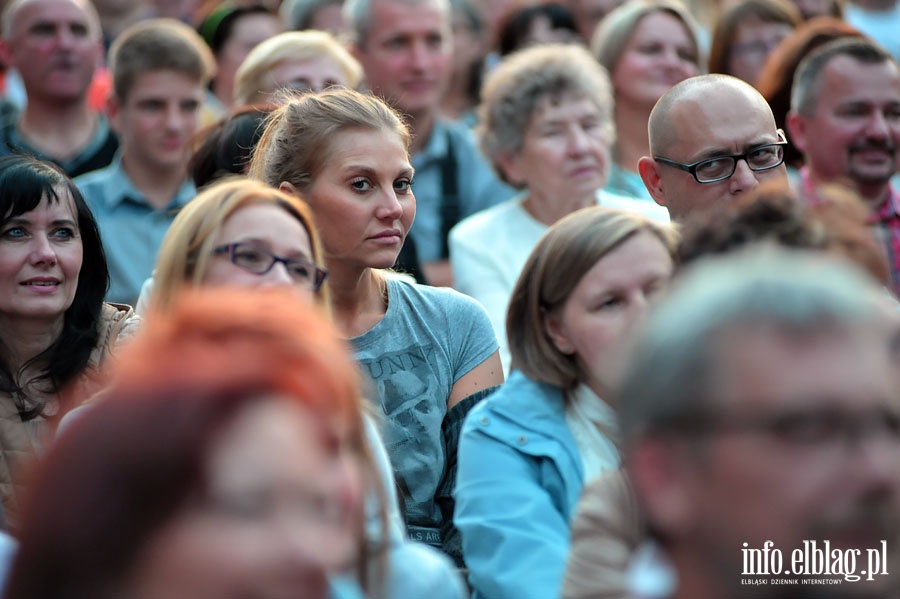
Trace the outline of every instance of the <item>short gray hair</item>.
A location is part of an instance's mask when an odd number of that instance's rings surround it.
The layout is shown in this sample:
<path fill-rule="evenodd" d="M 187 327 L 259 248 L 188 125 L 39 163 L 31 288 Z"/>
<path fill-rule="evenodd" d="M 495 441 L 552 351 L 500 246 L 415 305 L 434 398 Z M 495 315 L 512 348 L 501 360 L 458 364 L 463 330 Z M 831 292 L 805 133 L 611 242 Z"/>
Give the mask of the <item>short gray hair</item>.
<path fill-rule="evenodd" d="M 882 290 L 866 275 L 849 264 L 815 252 L 778 248 L 765 244 L 759 244 L 726 256 L 702 259 L 679 275 L 669 294 L 651 315 L 640 333 L 623 382 L 620 421 L 623 437 L 632 444 L 643 434 L 673 429 L 686 420 L 709 413 L 720 346 L 716 343 L 720 334 L 735 326 L 773 325 L 780 330 L 805 334 L 844 328 L 865 322 L 875 322 L 879 315 L 876 306 Z"/>
<path fill-rule="evenodd" d="M 847 56 L 858 62 L 869 64 L 880 64 L 886 62 L 894 62 L 892 55 L 876 43 L 866 38 L 838 38 L 814 50 L 799 63 L 796 70 L 791 91 L 791 111 L 804 116 L 811 116 L 815 113 L 821 89 L 822 74 L 829 62 L 838 56 Z"/>
<path fill-rule="evenodd" d="M 568 94 L 591 100 L 596 106 L 607 129 L 610 142 L 614 141 L 613 104 L 612 89 L 608 74 L 583 47 L 571 44 L 545 44 L 527 48 L 510 55 L 489 74 L 482 90 L 482 102 L 479 108 L 479 124 L 476 130 L 484 155 L 488 157 L 498 175 L 509 183 L 498 163 L 504 155 L 519 153 L 522 149 L 526 131 L 537 109 L 545 99 L 555 100 Z"/>
<path fill-rule="evenodd" d="M 381 0 L 345 0 L 342 9 L 344 20 L 350 31 L 351 41 L 360 49 L 366 45 L 368 36 L 372 26 L 373 14 L 373 4 Z M 412 5 L 430 3 L 445 4 L 448 22 L 450 28 L 451 8 L 449 0 L 382 0 L 402 3 Z"/>

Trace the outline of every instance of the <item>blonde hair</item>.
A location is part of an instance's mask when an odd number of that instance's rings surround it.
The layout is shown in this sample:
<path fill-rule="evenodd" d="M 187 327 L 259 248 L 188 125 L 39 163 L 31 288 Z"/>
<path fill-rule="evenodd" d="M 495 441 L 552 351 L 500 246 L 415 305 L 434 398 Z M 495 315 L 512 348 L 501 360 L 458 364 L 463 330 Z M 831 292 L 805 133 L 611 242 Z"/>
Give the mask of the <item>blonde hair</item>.
<path fill-rule="evenodd" d="M 256 181 L 241 178 L 222 181 L 206 189 L 184 207 L 174 220 L 163 239 L 158 256 L 154 276 L 154 287 L 151 304 L 156 310 L 168 310 L 175 297 L 187 287 L 200 288 L 205 275 L 209 259 L 213 253 L 216 237 L 226 221 L 236 212 L 250 205 L 271 204 L 283 209 L 287 215 L 298 220 L 308 233 L 315 263 L 321 266 L 323 254 L 310 209 L 301 199 L 279 191 Z M 330 304 L 326 284 L 316 295 L 316 303 L 326 311 Z"/>
<path fill-rule="evenodd" d="M 672 225 L 659 223 L 637 213 L 599 206 L 581 209 L 561 219 L 547 231 L 532 251 L 512 291 L 507 316 L 506 326 L 511 356 L 511 368 L 522 371 L 529 378 L 568 390 L 573 388 L 586 379 L 587 374 L 578 363 L 576 356 L 564 354 L 558 350 L 546 331 L 545 320 L 548 315 L 562 308 L 584 275 L 601 259 L 637 233 L 646 231 L 656 237 L 675 261 L 677 256 L 678 232 Z"/>
<path fill-rule="evenodd" d="M 347 130 L 385 130 L 394 132 L 399 136 L 405 148 L 409 147 L 410 135 L 408 129 L 398 114 L 379 98 L 348 89 L 331 89 L 319 94 L 308 93 L 293 97 L 270 114 L 265 130 L 253 153 L 249 175 L 277 188 L 283 182 L 290 183 L 302 193 L 308 189 L 331 156 L 331 146 L 337 134 Z"/>
<path fill-rule="evenodd" d="M 703 72 L 707 65 L 702 55 L 700 26 L 684 4 L 677 0 L 629 0 L 611 11 L 598 25 L 591 41 L 591 51 L 594 56 L 608 71 L 612 75 L 628 42 L 642 19 L 650 14 L 661 13 L 672 15 L 683 24 L 694 46 L 698 71 Z"/>
<path fill-rule="evenodd" d="M 308 62 L 326 59 L 332 60 L 338 67 L 344 79 L 341 84 L 350 88 L 358 88 L 363 75 L 361 65 L 341 44 L 335 37 L 328 32 L 311 30 L 307 31 L 291 31 L 274 36 L 257 45 L 247 56 L 237 71 L 235 77 L 235 105 L 251 104 L 266 101 L 268 95 L 285 86 L 283 82 L 275 81 L 271 76 L 271 70 L 283 62 Z"/>

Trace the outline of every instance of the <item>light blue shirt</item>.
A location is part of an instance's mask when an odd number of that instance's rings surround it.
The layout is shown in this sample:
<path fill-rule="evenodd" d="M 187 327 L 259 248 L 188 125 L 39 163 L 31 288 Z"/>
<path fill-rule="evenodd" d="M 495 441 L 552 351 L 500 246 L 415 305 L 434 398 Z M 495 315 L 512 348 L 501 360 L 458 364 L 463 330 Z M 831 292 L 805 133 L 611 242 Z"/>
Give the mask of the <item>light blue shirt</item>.
<path fill-rule="evenodd" d="M 416 171 L 412 188 L 417 204 L 416 218 L 410 231 L 420 262 L 431 262 L 447 257 L 446 244 L 443 231 L 449 231 L 450 226 L 443 228 L 442 208 L 444 204 L 443 192 L 448 186 L 444 184 L 442 175 L 448 160 L 455 162 L 458 216 L 451 225 L 472 214 L 513 197 L 518 192 L 499 180 L 488 163 L 478 150 L 473 133 L 465 125 L 449 121 L 437 120 L 426 145 L 422 151 L 412 157 L 412 164 Z"/>
<path fill-rule="evenodd" d="M 110 273 L 110 287 L 106 301 L 134 305 L 140 292 L 143 283 L 152 273 L 162 240 L 179 209 L 196 195 L 195 185 L 187 179 L 166 207 L 160 211 L 150 205 L 125 172 L 120 151 L 108 167 L 88 173 L 77 178 L 75 182 L 93 213 L 99 228 Z"/>
<path fill-rule="evenodd" d="M 475 598 L 506 599 L 542 599 L 559 596 L 570 547 L 570 524 L 583 488 L 584 470 L 577 443 L 567 423 L 563 391 L 551 385 L 534 381 L 515 369 L 503 387 L 471 410 L 466 419 L 459 444 L 454 520 L 462 536 L 463 552 Z"/>

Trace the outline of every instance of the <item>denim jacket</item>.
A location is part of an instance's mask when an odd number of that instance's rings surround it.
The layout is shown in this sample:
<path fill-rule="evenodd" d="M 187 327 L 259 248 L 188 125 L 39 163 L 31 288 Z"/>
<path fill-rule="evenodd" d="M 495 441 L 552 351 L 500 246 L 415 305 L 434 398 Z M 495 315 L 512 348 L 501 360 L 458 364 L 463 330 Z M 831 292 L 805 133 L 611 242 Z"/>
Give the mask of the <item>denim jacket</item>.
<path fill-rule="evenodd" d="M 454 520 L 462 536 L 463 553 L 475 597 L 527 599 L 545 599 L 558 597 L 570 547 L 570 523 L 582 491 L 584 475 L 580 454 L 566 421 L 563 391 L 554 386 L 534 381 L 514 370 L 503 387 L 471 411 L 464 425 L 458 451 L 458 472 Z"/>

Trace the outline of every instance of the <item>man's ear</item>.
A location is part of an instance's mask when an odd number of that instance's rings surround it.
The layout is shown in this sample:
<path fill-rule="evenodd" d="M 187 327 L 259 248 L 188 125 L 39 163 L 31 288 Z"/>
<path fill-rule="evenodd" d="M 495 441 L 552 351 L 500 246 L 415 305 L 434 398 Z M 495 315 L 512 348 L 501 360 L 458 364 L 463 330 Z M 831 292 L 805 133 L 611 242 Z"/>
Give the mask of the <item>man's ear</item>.
<path fill-rule="evenodd" d="M 688 461 L 691 457 L 688 453 L 691 448 L 681 447 L 673 447 L 671 443 L 658 439 L 641 438 L 626 455 L 625 468 L 641 507 L 650 524 L 664 534 L 679 534 L 693 526 L 693 520 L 698 516 L 694 513 L 695 499 L 690 489 L 697 480 Z"/>
<path fill-rule="evenodd" d="M 787 138 L 793 146 L 797 148 L 801 154 L 805 154 L 809 146 L 808 131 L 807 123 L 805 117 L 797 113 L 792 110 L 787 113 L 785 125 L 787 132 Z"/>
<path fill-rule="evenodd" d="M 545 313 L 543 317 L 543 325 L 545 331 L 558 351 L 566 355 L 571 355 L 575 353 L 575 347 L 571 342 L 558 316 L 553 314 Z"/>
<path fill-rule="evenodd" d="M 109 94 L 107 101 L 107 106 L 106 110 L 110 125 L 112 129 L 117 135 L 121 135 L 122 127 L 121 102 L 114 92 Z"/>
<path fill-rule="evenodd" d="M 277 189 L 282 192 L 292 196 L 299 197 L 300 193 L 293 184 L 282 180 Z"/>
<path fill-rule="evenodd" d="M 5 41 L 7 40 L 0 39 L 0 61 L 5 65 L 11 66 L 15 66 L 13 63 L 13 57 L 12 48 L 9 42 Z"/>
<path fill-rule="evenodd" d="M 659 173 L 659 166 L 654 159 L 648 156 L 642 156 L 638 162 L 638 170 L 644 184 L 656 203 L 663 207 L 667 207 L 667 199 L 661 183 L 661 179 Z"/>

